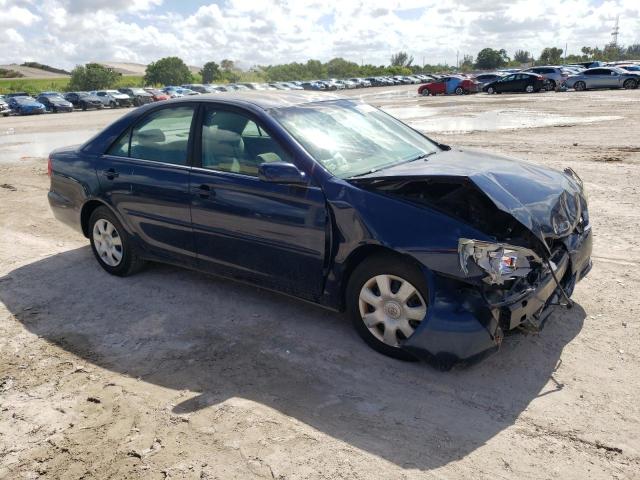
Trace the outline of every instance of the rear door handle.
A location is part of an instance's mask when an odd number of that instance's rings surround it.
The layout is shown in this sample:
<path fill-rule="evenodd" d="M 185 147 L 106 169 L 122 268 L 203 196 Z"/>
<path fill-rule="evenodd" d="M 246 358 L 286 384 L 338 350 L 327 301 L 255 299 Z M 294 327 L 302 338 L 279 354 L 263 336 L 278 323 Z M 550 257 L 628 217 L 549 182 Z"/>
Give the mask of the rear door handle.
<path fill-rule="evenodd" d="M 210 198 L 210 197 L 215 195 L 215 194 L 214 190 L 213 192 L 210 186 L 205 184 L 203 184 L 198 187 L 199 193 L 199 197 L 205 199 Z"/>
<path fill-rule="evenodd" d="M 105 170 L 104 169 L 103 174 L 107 179 L 112 180 L 117 177 L 119 176 L 119 174 L 114 168 L 110 168 L 110 169 Z"/>

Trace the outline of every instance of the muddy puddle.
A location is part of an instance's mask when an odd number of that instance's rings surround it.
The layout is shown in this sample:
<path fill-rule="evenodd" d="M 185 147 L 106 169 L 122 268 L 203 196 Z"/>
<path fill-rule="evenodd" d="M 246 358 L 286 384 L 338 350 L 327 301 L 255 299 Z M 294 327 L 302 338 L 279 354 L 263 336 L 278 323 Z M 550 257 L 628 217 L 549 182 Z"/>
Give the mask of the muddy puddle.
<path fill-rule="evenodd" d="M 481 112 L 470 112 L 457 115 L 449 115 L 446 109 L 428 108 L 415 106 L 409 107 L 395 108 L 391 107 L 383 108 L 386 112 L 404 121 L 413 127 L 421 131 L 449 134 L 469 133 L 475 131 L 490 131 L 559 126 L 617 120 L 623 117 L 617 116 L 568 116 L 525 110 L 513 109 L 504 109 Z"/>
<path fill-rule="evenodd" d="M 0 164 L 14 163 L 23 159 L 45 157 L 53 150 L 60 147 L 71 145 L 81 144 L 93 136 L 99 130 L 80 130 L 69 132 L 33 133 L 20 133 L 19 129 L 0 129 Z"/>

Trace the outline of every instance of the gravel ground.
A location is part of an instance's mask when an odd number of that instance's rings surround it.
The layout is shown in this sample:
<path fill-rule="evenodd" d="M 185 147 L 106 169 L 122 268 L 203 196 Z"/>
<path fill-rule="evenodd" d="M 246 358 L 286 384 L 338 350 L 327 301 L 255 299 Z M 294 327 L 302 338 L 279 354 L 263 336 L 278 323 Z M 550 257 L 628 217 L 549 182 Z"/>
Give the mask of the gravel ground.
<path fill-rule="evenodd" d="M 48 181 L 42 148 L 81 141 L 123 113 L 119 110 L 0 119 L 0 478 L 299 479 L 529 478 L 533 479 L 640 478 L 640 294 L 640 91 L 623 91 L 417 98 L 414 86 L 350 92 L 397 115 L 442 142 L 516 156 L 553 167 L 571 166 L 584 178 L 595 236 L 593 271 L 576 289 L 574 310 L 557 309 L 541 334 L 508 336 L 500 351 L 477 365 L 442 373 L 426 365 L 404 363 L 383 357 L 366 347 L 342 316 L 280 295 L 177 268 L 154 264 L 136 276 L 124 279 L 107 276 L 92 257 L 87 240 L 53 219 L 46 200 Z"/>

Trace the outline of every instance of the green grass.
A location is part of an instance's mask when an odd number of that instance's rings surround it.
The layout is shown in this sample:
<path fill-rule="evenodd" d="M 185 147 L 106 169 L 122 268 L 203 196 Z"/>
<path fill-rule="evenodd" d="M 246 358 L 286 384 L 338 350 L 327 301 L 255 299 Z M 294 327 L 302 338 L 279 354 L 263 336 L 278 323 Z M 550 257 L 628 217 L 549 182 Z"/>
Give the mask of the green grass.
<path fill-rule="evenodd" d="M 4 94 L 19 91 L 25 91 L 30 94 L 33 95 L 43 91 L 63 91 L 68 90 L 69 78 L 54 78 L 42 79 L 20 78 L 11 78 L 9 79 L 0 79 L 0 94 Z M 113 88 L 137 86 L 143 86 L 144 82 L 142 76 L 123 76 L 118 83 Z"/>

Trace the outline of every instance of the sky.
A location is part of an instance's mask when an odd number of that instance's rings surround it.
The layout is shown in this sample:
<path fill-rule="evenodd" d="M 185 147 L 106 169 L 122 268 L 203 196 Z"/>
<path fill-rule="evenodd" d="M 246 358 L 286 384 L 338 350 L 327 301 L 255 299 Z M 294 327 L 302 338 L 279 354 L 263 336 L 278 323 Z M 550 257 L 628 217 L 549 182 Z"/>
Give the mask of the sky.
<path fill-rule="evenodd" d="M 164 56 L 179 56 L 191 65 L 200 66 L 211 60 L 233 59 L 241 67 L 303 61 L 312 58 L 326 61 L 335 57 L 342 57 L 358 63 L 387 64 L 392 53 L 403 50 L 413 56 L 416 63 L 447 63 L 455 65 L 457 55 L 475 55 L 484 47 L 505 48 L 510 55 L 520 48 L 536 55 L 546 46 L 568 47 L 569 53 L 578 53 L 583 45 L 602 46 L 611 40 L 610 34 L 618 14 L 620 25 L 619 44 L 640 43 L 640 0 L 322 0 L 223 0 L 198 2 L 191 0 L 0 0 L 0 64 L 35 61 L 58 67 L 68 68 L 91 61 L 148 63 Z"/>

